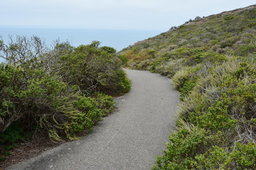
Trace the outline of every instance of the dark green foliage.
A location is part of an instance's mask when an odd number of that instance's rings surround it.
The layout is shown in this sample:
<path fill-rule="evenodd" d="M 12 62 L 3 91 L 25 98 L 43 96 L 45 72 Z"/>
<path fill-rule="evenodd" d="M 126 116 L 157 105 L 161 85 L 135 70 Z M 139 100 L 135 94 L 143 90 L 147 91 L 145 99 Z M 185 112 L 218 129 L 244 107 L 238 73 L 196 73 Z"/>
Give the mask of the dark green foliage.
<path fill-rule="evenodd" d="M 115 104 L 112 97 L 104 94 L 102 93 L 97 93 L 95 97 L 95 98 L 97 102 L 97 107 L 101 109 L 103 112 L 103 116 L 105 116 L 109 114 L 115 109 L 114 104 Z"/>
<path fill-rule="evenodd" d="M 111 47 L 104 46 L 102 47 L 101 48 L 101 49 L 111 54 L 115 54 L 116 52 L 116 50 L 115 49 Z"/>
<path fill-rule="evenodd" d="M 174 86 L 180 93 L 180 97 L 182 101 L 179 108 L 179 118 L 177 122 L 178 127 L 177 131 L 170 136 L 170 140 L 164 153 L 163 156 L 159 157 L 156 164 L 153 169 L 252 169 L 256 169 L 256 133 L 256 67 L 256 46 L 255 42 L 256 36 L 256 5 L 246 8 L 207 17 L 203 19 L 192 21 L 177 28 L 150 39 L 140 42 L 122 51 L 121 54 L 125 56 L 129 59 L 128 66 L 139 69 L 145 69 L 162 74 L 171 78 Z M 158 51 L 153 56 L 147 55 L 150 50 Z"/>
<path fill-rule="evenodd" d="M 14 122 L 6 131 L 0 134 L 0 161 L 3 160 L 5 160 L 6 157 L 10 155 L 10 151 L 14 148 L 15 148 L 17 143 L 19 142 L 23 142 L 30 139 L 32 135 L 32 131 L 30 131 L 35 129 L 35 127 L 30 127 L 25 124 L 21 121 Z"/>
<path fill-rule="evenodd" d="M 255 160 L 256 154 L 255 149 L 256 145 L 252 143 L 245 144 L 237 143 L 236 144 L 236 145 L 228 151 L 221 147 L 215 146 L 214 146 L 206 152 L 203 154 L 198 155 L 196 158 L 196 167 L 199 169 L 205 168 L 210 169 L 214 169 L 218 168 L 225 169 L 254 169 L 256 168 L 255 164 L 256 162 L 256 158 Z"/>
<path fill-rule="evenodd" d="M 54 65 L 52 69 L 59 75 L 63 78 L 63 81 L 69 84 L 74 85 L 78 85 L 83 92 L 83 93 L 90 94 L 96 91 L 100 91 L 108 94 L 117 95 L 128 92 L 130 88 L 130 83 L 121 67 L 122 61 L 114 54 L 114 50 L 109 47 L 103 47 L 99 48 L 93 44 L 91 44 L 86 46 L 82 45 L 76 48 L 71 52 L 64 55 L 59 56 L 59 60 L 56 65 Z M 61 65 L 61 67 L 58 66 Z"/>
<path fill-rule="evenodd" d="M 118 55 L 118 57 L 121 61 L 123 66 L 126 66 L 128 62 L 128 60 L 125 56 L 121 55 Z"/>
<path fill-rule="evenodd" d="M 180 93 L 180 97 L 182 101 L 186 96 L 190 95 L 189 94 L 193 89 L 196 85 L 196 81 L 194 80 L 189 80 L 187 81 L 183 84 L 181 88 L 178 89 Z"/>
<path fill-rule="evenodd" d="M 194 156 L 198 151 L 198 150 L 203 149 L 203 145 L 205 145 L 207 141 L 206 140 L 206 132 L 202 129 L 196 129 L 194 128 L 190 130 L 192 131 L 185 129 L 181 129 L 176 133 L 173 134 L 169 139 L 170 143 L 168 144 L 167 149 L 165 152 L 166 160 L 162 159 L 158 159 L 157 163 L 159 167 L 155 167 L 155 169 L 190 169 L 194 167 L 194 162 L 195 161 L 188 157 L 190 157 Z M 169 162 L 169 160 L 171 160 L 174 162 Z"/>

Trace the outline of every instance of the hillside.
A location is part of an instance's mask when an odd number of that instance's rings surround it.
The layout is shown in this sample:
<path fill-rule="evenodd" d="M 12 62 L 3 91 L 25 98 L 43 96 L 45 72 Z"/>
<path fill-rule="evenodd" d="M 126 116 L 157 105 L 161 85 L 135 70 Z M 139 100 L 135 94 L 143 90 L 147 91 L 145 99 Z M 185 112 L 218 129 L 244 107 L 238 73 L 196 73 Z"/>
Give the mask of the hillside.
<path fill-rule="evenodd" d="M 172 78 L 173 85 L 180 93 L 181 102 L 178 110 L 179 118 L 177 122 L 177 131 L 170 136 L 170 140 L 164 153 L 157 161 L 154 169 L 256 169 L 256 82 L 256 5 L 202 18 L 198 17 L 178 27 L 172 27 L 169 31 L 152 38 L 137 43 L 121 51 L 120 54 L 128 58 L 128 67 L 136 69 L 149 70 Z"/>

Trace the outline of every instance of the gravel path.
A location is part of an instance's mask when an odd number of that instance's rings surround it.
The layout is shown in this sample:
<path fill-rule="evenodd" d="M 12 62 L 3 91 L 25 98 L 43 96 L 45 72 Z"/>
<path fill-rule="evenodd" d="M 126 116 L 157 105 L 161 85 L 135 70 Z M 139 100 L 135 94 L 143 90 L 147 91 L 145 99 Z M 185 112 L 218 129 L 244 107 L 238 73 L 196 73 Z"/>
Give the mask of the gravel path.
<path fill-rule="evenodd" d="M 124 96 L 117 98 L 118 110 L 107 117 L 96 126 L 92 132 L 79 140 L 63 144 L 51 150 L 47 151 L 36 157 L 8 168 L 9 169 L 23 169 L 46 170 L 46 169 L 65 170 L 122 170 L 126 169 L 133 170 L 139 170 L 150 169 L 154 163 L 157 156 L 161 154 L 164 148 L 171 130 L 174 129 L 176 117 L 176 108 L 178 101 L 178 93 L 171 87 L 169 79 L 156 74 L 144 71 L 126 70 L 129 77 L 132 81 L 132 88 L 130 92 Z"/>

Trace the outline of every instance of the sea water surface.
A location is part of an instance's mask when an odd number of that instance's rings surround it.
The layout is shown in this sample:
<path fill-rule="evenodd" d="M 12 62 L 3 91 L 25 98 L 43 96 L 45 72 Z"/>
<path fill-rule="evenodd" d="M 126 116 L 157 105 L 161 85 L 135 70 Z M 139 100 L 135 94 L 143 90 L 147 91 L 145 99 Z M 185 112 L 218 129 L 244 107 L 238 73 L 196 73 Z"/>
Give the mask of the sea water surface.
<path fill-rule="evenodd" d="M 143 40 L 156 35 L 164 31 L 156 30 L 112 30 L 90 29 L 68 29 L 46 28 L 30 28 L 8 27 L 0 27 L 0 36 L 4 41 L 8 41 L 9 36 L 15 37 L 16 35 L 20 35 L 29 37 L 34 35 L 39 37 L 45 42 L 47 46 L 51 46 L 55 40 L 64 41 L 69 41 L 71 45 L 76 46 L 83 44 L 88 44 L 95 40 L 100 41 L 102 46 L 109 46 L 113 47 L 118 51 L 133 44 L 138 41 Z"/>

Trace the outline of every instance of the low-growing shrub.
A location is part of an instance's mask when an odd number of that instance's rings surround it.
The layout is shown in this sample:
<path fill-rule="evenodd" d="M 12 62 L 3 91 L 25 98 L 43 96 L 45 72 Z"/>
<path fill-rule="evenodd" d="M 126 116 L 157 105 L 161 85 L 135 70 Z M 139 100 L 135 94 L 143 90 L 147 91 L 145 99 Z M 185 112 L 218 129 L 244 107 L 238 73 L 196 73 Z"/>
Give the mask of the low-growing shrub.
<path fill-rule="evenodd" d="M 163 156 L 158 158 L 156 165 L 152 168 L 156 170 L 159 169 L 196 169 L 197 163 L 197 159 L 196 161 L 195 156 L 199 153 L 204 153 L 208 146 L 215 138 L 214 136 L 209 136 L 209 132 L 201 128 L 198 128 L 192 125 L 188 126 L 183 126 L 176 132 L 171 135 L 169 139 L 169 142 Z"/>
<path fill-rule="evenodd" d="M 179 90 L 180 94 L 180 99 L 182 100 L 187 96 L 188 96 L 193 89 L 196 85 L 196 80 L 188 80 L 188 82 L 187 80 Z"/>
<path fill-rule="evenodd" d="M 213 146 L 213 147 L 203 154 L 196 156 L 197 164 L 197 169 L 205 169 L 203 168 L 212 169 L 217 169 L 215 168 L 224 169 L 255 169 L 256 167 L 255 165 L 256 161 L 255 159 L 256 155 L 255 149 L 256 145 L 252 143 L 245 144 L 237 143 L 229 150 L 225 148 L 217 146 Z"/>

